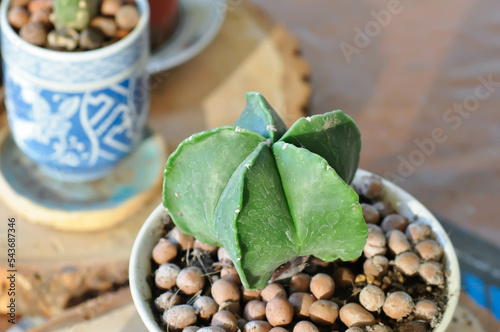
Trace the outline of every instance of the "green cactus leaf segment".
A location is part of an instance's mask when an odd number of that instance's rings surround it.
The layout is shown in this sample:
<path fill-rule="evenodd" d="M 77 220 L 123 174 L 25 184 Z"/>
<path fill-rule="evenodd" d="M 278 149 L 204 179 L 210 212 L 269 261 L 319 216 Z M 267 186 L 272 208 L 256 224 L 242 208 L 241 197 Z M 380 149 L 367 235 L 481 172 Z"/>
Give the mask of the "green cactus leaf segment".
<path fill-rule="evenodd" d="M 265 138 L 251 131 L 243 129 L 226 126 L 192 135 L 192 136 L 181 143 L 177 149 L 169 158 L 166 165 L 164 180 L 163 201 L 164 205 L 168 210 L 175 224 L 184 232 L 196 236 L 200 241 L 211 244 L 219 244 L 212 227 L 214 213 L 221 194 L 236 169 Z"/>
<path fill-rule="evenodd" d="M 282 121 L 260 94 L 251 92 L 247 96 L 248 106 L 234 127 L 226 126 L 198 133 L 185 140 L 170 157 L 166 164 L 163 202 L 174 222 L 184 232 L 193 235 L 203 242 L 223 246 L 228 252 L 240 275 L 243 285 L 249 289 L 264 289 L 274 270 L 282 264 L 298 256 L 314 255 L 326 261 L 340 259 L 351 260 L 360 256 L 367 238 L 367 229 L 357 195 L 346 182 L 352 180 L 358 164 L 361 143 L 358 129 L 352 119 L 340 111 L 336 111 L 299 120 L 276 142 L 286 129 Z M 269 124 L 273 124 L 275 130 L 268 131 Z"/>
<path fill-rule="evenodd" d="M 340 258 L 345 261 L 351 260 L 359 257 L 364 246 L 368 234 L 366 224 L 363 218 L 358 196 L 350 186 L 346 184 L 328 164 L 324 158 L 303 148 L 299 148 L 285 142 L 278 142 L 272 146 L 289 209 L 294 222 L 299 245 L 299 256 L 313 255 L 327 261 L 332 261 Z"/>
<path fill-rule="evenodd" d="M 215 212 L 214 225 L 215 234 L 231 257 L 239 273 L 243 283 L 248 288 L 264 288 L 275 269 L 298 255 L 297 240 L 293 222 L 291 218 L 273 155 L 269 147 L 262 142 L 236 170 L 222 194 Z"/>
<path fill-rule="evenodd" d="M 257 92 L 250 92 L 245 95 L 247 103 L 245 109 L 237 120 L 234 126 L 239 126 L 256 132 L 266 138 L 269 138 L 274 144 L 287 130 L 286 125 L 278 114 L 261 94 Z"/>
<path fill-rule="evenodd" d="M 281 141 L 293 144 L 298 147 L 302 147 L 323 157 L 328 163 L 346 183 L 350 184 L 353 179 L 359 163 L 361 144 L 361 139 L 359 130 L 352 118 L 345 114 L 341 110 L 331 112 L 300 119 L 293 124 L 280 140 Z"/>
<path fill-rule="evenodd" d="M 57 29 L 72 28 L 80 31 L 87 28 L 91 20 L 96 14 L 100 1 L 94 0 L 56 0 L 54 3 L 55 25 Z"/>

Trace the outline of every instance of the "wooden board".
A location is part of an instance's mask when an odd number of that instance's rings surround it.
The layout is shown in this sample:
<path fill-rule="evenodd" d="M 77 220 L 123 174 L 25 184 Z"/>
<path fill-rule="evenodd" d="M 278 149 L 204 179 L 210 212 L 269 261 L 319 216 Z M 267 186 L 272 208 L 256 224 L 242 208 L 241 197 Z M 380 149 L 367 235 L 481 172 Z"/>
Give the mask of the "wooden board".
<path fill-rule="evenodd" d="M 155 76 L 152 82 L 152 104 L 149 125 L 165 138 L 170 151 L 181 141 L 192 133 L 225 124 L 232 124 L 245 106 L 244 92 L 256 90 L 262 92 L 289 125 L 302 115 L 310 95 L 310 87 L 306 80 L 310 68 L 297 53 L 298 45 L 294 37 L 283 28 L 276 25 L 256 7 L 245 4 L 229 12 L 219 35 L 210 46 L 194 59 L 181 67 Z M 16 217 L 18 230 L 17 256 L 18 260 L 18 314 L 44 315 L 48 316 L 60 313 L 69 302 L 76 303 L 79 297 L 93 296 L 116 285 L 125 283 L 128 278 L 128 263 L 130 251 L 137 232 L 148 215 L 161 200 L 160 190 L 156 199 L 123 222 L 108 230 L 88 234 L 63 232 L 32 224 L 0 203 L 0 239 L 6 238 L 6 221 L 8 217 Z M 7 297 L 0 284 L 0 312 L 4 311 Z M 5 279 L 2 266 L 5 260 L 0 256 L 0 283 Z M 6 252 L 4 241 L 0 241 L 0 253 Z"/>

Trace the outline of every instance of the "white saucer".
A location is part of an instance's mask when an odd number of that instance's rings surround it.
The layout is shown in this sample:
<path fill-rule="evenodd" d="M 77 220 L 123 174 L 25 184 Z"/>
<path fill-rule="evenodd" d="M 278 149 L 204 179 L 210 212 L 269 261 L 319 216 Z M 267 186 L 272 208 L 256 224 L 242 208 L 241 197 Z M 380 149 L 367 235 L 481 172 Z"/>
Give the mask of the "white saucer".
<path fill-rule="evenodd" d="M 152 74 L 167 70 L 183 63 L 189 60 L 201 52 L 214 38 L 222 25 L 226 12 L 227 0 L 179 0 L 180 12 L 180 19 L 179 24 L 171 38 L 151 55 L 148 64 L 148 71 Z"/>

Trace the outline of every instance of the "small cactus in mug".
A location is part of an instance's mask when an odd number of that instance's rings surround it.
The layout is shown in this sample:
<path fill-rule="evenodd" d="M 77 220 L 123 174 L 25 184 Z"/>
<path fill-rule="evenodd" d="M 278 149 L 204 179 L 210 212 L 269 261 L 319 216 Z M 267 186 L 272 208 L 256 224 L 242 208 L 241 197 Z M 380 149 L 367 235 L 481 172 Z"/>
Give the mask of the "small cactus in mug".
<path fill-rule="evenodd" d="M 86 29 L 90 22 L 97 12 L 99 1 L 95 0 L 56 0 L 54 3 L 55 25 L 57 29 L 70 28 L 80 31 Z"/>
<path fill-rule="evenodd" d="M 168 210 L 175 224 L 184 232 L 207 244 L 224 246 L 231 258 L 246 289 L 265 288 L 275 268 L 298 256 L 313 255 L 327 261 L 339 259 L 346 261 L 356 259 L 361 255 L 368 233 L 357 195 L 349 185 L 358 167 L 361 144 L 360 133 L 354 121 L 340 110 L 299 119 L 289 129 L 260 93 L 246 93 L 247 105 L 234 126 L 225 126 L 195 134 L 183 141 L 166 162 L 163 203 Z"/>

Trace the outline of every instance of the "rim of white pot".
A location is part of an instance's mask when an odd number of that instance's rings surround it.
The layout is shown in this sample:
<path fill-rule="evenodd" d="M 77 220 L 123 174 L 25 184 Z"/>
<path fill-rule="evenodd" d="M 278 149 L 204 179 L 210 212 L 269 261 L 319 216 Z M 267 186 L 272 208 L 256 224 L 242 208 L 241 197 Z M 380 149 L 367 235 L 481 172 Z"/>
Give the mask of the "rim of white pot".
<path fill-rule="evenodd" d="M 15 30 L 11 26 L 8 21 L 7 16 L 12 0 L 1 1 L 0 8 L 0 27 L 3 35 L 8 38 L 15 41 L 19 46 L 31 52 L 36 52 L 38 57 L 51 60 L 72 61 L 76 62 L 81 61 L 87 61 L 104 57 L 113 54 L 135 42 L 144 29 L 148 29 L 150 14 L 149 5 L 147 0 L 134 0 L 138 5 L 140 15 L 140 19 L 136 27 L 124 38 L 110 45 L 94 50 L 78 52 L 71 52 L 57 51 L 34 45 L 23 40 Z"/>
<path fill-rule="evenodd" d="M 411 220 L 415 220 L 415 217 L 429 225 L 432 229 L 438 242 L 443 246 L 445 254 L 444 266 L 447 277 L 448 302 L 440 324 L 434 328 L 432 332 L 445 332 L 451 321 L 459 300 L 460 290 L 460 274 L 457 256 L 453 246 L 446 232 L 432 213 L 415 198 L 396 185 L 382 178 L 384 186 L 384 199 L 390 201 L 399 213 Z M 151 273 L 151 253 L 153 248 L 162 235 L 162 221 L 168 215 L 166 210 L 161 203 L 151 214 L 142 227 L 136 239 L 132 250 L 129 269 L 130 285 L 133 300 L 139 315 L 150 332 L 163 332 L 156 321 L 154 311 L 151 305 L 152 295 L 148 280 Z M 355 184 L 364 176 L 374 174 L 367 171 L 359 169 L 353 182 Z"/>

